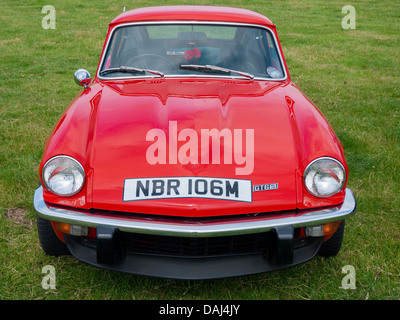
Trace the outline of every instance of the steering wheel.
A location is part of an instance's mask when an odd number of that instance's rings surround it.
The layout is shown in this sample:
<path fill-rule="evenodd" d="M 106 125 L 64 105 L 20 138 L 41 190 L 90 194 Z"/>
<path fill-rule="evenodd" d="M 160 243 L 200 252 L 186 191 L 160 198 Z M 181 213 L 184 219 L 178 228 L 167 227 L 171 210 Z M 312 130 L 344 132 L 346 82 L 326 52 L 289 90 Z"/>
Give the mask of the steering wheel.
<path fill-rule="evenodd" d="M 143 69 L 147 69 L 161 71 L 165 72 L 173 69 L 173 65 L 170 61 L 163 57 L 157 54 L 147 53 L 146 54 L 142 54 L 129 59 L 126 63 L 127 66 L 139 68 Z"/>

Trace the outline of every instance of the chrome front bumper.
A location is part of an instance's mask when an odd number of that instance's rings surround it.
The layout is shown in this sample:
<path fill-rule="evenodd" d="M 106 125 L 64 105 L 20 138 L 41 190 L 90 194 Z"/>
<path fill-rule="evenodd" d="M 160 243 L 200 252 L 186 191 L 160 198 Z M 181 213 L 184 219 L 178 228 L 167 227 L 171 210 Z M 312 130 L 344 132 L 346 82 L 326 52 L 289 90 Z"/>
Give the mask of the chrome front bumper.
<path fill-rule="evenodd" d="M 184 219 L 180 220 L 157 216 L 145 215 L 138 215 L 127 217 L 123 215 L 113 214 L 106 215 L 94 213 L 75 211 L 71 209 L 56 208 L 46 204 L 43 198 L 42 187 L 40 187 L 35 191 L 34 198 L 34 207 L 39 217 L 49 220 L 96 228 L 99 225 L 117 228 L 121 231 L 127 232 L 174 236 L 193 237 L 212 237 L 256 233 L 269 231 L 275 228 L 285 226 L 291 226 L 294 228 L 317 225 L 346 219 L 355 211 L 356 205 L 356 201 L 352 190 L 346 188 L 346 193 L 344 201 L 341 205 L 333 207 L 318 209 L 302 210 L 290 212 L 261 214 L 257 216 L 249 216 L 245 215 L 225 217 L 218 217 L 210 219 L 205 218 L 197 219 Z"/>

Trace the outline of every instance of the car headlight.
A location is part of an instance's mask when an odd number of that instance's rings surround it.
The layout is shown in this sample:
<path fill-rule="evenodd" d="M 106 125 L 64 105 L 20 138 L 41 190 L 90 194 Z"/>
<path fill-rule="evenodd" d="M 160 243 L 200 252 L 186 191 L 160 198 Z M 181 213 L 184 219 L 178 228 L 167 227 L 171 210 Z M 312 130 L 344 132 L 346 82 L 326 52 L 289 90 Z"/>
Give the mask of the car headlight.
<path fill-rule="evenodd" d="M 304 183 L 307 190 L 314 196 L 324 198 L 329 197 L 339 192 L 343 187 L 345 183 L 346 177 L 346 172 L 343 166 L 340 162 L 335 159 L 327 157 L 322 157 L 324 158 L 319 158 L 311 162 L 307 167 L 304 172 Z"/>
<path fill-rule="evenodd" d="M 66 156 L 56 156 L 47 161 L 42 170 L 42 179 L 46 188 L 55 194 L 60 196 L 67 197 L 77 194 L 83 187 L 85 180 L 85 172 L 81 164 L 73 158 Z"/>

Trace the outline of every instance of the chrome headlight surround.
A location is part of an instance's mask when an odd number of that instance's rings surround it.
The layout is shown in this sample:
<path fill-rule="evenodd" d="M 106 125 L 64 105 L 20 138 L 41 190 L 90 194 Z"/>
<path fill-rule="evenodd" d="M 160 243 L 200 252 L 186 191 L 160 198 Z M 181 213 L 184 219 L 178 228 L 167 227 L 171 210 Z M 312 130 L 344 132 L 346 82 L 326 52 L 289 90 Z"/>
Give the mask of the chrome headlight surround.
<path fill-rule="evenodd" d="M 333 158 L 329 157 L 322 157 L 314 160 L 307 166 L 304 172 L 303 179 L 304 185 L 309 193 L 316 197 L 322 198 L 326 198 L 332 196 L 341 191 L 344 186 L 346 179 L 346 171 L 343 165 L 337 160 Z"/>
<path fill-rule="evenodd" d="M 53 193 L 62 197 L 70 197 L 80 192 L 85 184 L 86 176 L 84 169 L 80 163 L 72 157 L 62 155 L 60 156 L 56 156 L 48 160 L 43 167 L 42 172 L 42 180 L 46 188 Z"/>

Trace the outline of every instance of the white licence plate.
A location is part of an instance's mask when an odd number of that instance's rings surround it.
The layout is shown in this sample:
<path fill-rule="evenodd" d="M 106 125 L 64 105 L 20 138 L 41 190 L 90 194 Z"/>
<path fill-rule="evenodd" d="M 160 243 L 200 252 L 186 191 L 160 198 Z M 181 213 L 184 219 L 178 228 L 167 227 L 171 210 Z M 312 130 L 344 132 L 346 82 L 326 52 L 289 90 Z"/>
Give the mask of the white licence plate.
<path fill-rule="evenodd" d="M 123 197 L 123 201 L 149 200 L 154 199 L 183 198 L 204 198 L 248 202 L 252 202 L 252 184 L 251 180 L 237 179 L 214 178 L 208 177 L 161 177 L 159 178 L 145 178 L 125 179 L 124 184 Z"/>

